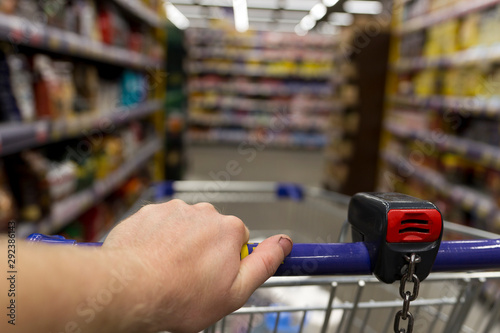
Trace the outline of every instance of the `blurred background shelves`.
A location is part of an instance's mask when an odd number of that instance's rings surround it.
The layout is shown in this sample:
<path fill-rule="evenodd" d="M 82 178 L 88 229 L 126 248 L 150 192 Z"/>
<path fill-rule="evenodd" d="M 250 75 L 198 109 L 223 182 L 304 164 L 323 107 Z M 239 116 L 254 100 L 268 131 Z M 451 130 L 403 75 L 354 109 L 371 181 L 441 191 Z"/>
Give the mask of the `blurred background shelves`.
<path fill-rule="evenodd" d="M 401 24 L 401 22 L 396 22 L 401 26 L 395 30 L 396 34 L 401 35 L 408 34 L 420 30 L 428 28 L 448 20 L 459 18 L 470 13 L 479 11 L 497 4 L 500 3 L 498 0 L 476 0 L 474 1 L 451 1 L 442 9 L 438 9 L 430 13 L 427 13 L 428 6 L 424 5 L 420 7 L 424 10 L 414 10 L 418 14 L 414 17 L 410 17 L 410 19 Z M 395 2 L 395 6 L 404 6 L 403 1 Z M 407 7 L 413 6 L 413 8 L 418 8 L 419 5 L 412 4 Z M 436 1 L 437 6 L 439 6 L 439 1 Z"/>
<path fill-rule="evenodd" d="M 162 100 L 152 100 L 133 107 L 121 107 L 105 116 L 97 115 L 86 115 L 70 119 L 57 119 L 53 121 L 37 121 L 33 123 L 24 123 L 4 124 L 0 125 L 0 156 L 3 156 L 19 152 L 25 149 L 34 148 L 53 142 L 55 142 L 74 137 L 77 137 L 86 132 L 100 131 L 103 127 L 112 125 L 119 126 L 129 122 L 135 119 L 142 118 L 152 114 L 161 108 L 162 104 Z"/>
<path fill-rule="evenodd" d="M 61 233 L 80 240 L 93 240 L 112 226 L 154 180 L 164 179 L 165 167 L 166 88 L 165 57 L 166 51 L 165 36 L 167 23 L 163 5 L 156 1 L 128 0 L 39 2 L 21 0 L 0 4 L 0 130 L 0 196 L 7 204 L 0 211 L 0 231 L 8 219 L 19 220 L 21 237 L 31 232 Z"/>
<path fill-rule="evenodd" d="M 161 27 L 167 24 L 166 18 L 162 18 L 162 16 L 158 13 L 158 9 L 154 5 L 148 6 L 145 3 L 138 0 L 112 0 L 117 4 L 125 9 L 131 14 L 135 16 L 144 22 L 154 27 Z"/>
<path fill-rule="evenodd" d="M 51 209 L 50 216 L 38 222 L 21 222 L 18 226 L 18 235 L 22 238 L 32 233 L 36 232 L 48 234 L 52 234 L 60 232 L 65 227 L 72 222 L 80 215 L 90 208 L 98 203 L 111 193 L 116 190 L 140 167 L 151 159 L 154 154 L 162 148 L 162 142 L 157 138 L 153 138 L 138 149 L 137 153 L 116 170 L 103 179 L 97 181 L 89 188 L 71 195 L 63 200 L 54 203 Z"/>
<path fill-rule="evenodd" d="M 379 189 L 399 191 L 417 196 L 430 198 L 436 202 L 447 219 L 471 226 L 498 232 L 500 228 L 498 221 L 498 208 L 500 204 L 500 143 L 499 118 L 500 103 L 498 86 L 500 55 L 500 39 L 494 31 L 500 29 L 500 1 L 435 1 L 429 2 L 420 0 L 410 2 L 396 1 L 394 5 L 393 28 L 394 34 L 391 43 L 390 68 L 386 93 L 386 112 L 381 147 L 384 154 L 379 171 Z M 404 173 L 409 169 L 416 170 L 410 177 Z"/>
<path fill-rule="evenodd" d="M 125 49 L 108 45 L 74 33 L 55 28 L 42 24 L 31 22 L 25 18 L 8 15 L 0 13 L 0 39 L 10 43 L 17 44 L 34 48 L 44 50 L 100 61 L 108 63 L 144 69 L 146 68 L 155 69 L 161 67 L 162 63 L 161 59 Z"/>

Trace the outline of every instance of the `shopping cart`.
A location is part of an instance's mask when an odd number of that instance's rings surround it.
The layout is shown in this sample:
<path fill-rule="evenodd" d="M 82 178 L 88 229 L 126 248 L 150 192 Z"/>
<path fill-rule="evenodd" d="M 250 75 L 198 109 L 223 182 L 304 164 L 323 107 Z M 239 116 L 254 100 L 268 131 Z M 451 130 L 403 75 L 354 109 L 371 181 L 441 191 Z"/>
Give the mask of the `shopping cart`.
<path fill-rule="evenodd" d="M 294 240 L 295 258 L 287 259 L 277 274 L 296 276 L 272 277 L 254 293 L 246 305 L 206 330 L 206 332 L 252 332 L 256 333 L 277 332 L 413 332 L 500 332 L 498 317 L 500 309 L 500 254 L 499 235 L 447 222 L 444 223 L 443 239 L 455 242 L 442 242 L 431 274 L 421 283 L 411 283 L 401 292 L 399 284 L 383 284 L 373 275 L 370 256 L 364 243 L 353 242 L 351 224 L 347 222 L 347 211 L 351 198 L 322 189 L 266 182 L 214 182 L 182 181 L 157 185 L 146 192 L 140 205 L 133 207 L 129 214 L 135 212 L 145 202 L 160 202 L 178 198 L 190 203 L 211 202 L 221 213 L 239 216 L 251 230 L 251 241 L 256 243 L 276 233 L 288 233 Z M 401 310 L 405 302 L 401 299 L 407 293 L 416 294 L 416 284 L 420 286 L 417 299 L 406 302 L 413 314 L 413 324 L 405 314 L 408 309 Z M 69 240 L 33 235 L 30 240 L 73 243 Z M 248 246 L 250 253 L 253 245 Z"/>

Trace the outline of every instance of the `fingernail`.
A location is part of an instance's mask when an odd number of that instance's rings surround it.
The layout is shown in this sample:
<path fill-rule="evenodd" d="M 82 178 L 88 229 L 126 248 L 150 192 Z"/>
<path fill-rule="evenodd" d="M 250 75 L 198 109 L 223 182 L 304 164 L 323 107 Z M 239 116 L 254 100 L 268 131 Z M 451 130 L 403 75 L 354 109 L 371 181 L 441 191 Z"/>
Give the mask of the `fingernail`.
<path fill-rule="evenodd" d="M 278 242 L 282 249 L 286 257 L 291 252 L 293 245 L 292 239 L 287 236 L 281 236 Z"/>

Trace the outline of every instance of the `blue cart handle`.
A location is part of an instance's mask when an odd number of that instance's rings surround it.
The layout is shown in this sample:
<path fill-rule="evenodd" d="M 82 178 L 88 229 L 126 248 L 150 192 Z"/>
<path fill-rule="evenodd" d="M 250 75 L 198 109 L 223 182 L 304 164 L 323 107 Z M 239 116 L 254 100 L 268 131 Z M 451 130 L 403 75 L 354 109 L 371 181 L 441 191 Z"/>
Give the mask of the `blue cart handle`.
<path fill-rule="evenodd" d="M 363 242 L 353 243 L 332 243 L 294 244 L 292 251 L 285 259 L 276 272 L 276 276 L 334 275 L 361 275 L 372 274 L 368 250 Z M 450 241 L 442 241 L 432 271 L 434 272 L 468 271 L 475 270 L 483 271 L 490 269 L 500 269 L 500 240 L 484 239 L 480 240 Z M 78 243 L 74 240 L 70 240 L 60 236 L 47 236 L 39 234 L 33 234 L 27 237 L 27 241 L 57 244 L 64 244 L 80 246 L 101 246 L 103 243 Z M 242 249 L 241 259 L 252 253 L 258 243 L 244 245 Z"/>

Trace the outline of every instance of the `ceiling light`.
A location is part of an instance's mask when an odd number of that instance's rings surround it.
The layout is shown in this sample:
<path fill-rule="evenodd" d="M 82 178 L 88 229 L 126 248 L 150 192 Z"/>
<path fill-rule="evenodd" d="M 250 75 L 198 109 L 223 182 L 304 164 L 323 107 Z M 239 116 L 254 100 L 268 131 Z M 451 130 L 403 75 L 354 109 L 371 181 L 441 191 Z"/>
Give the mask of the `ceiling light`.
<path fill-rule="evenodd" d="M 327 9 L 325 5 L 322 3 L 317 3 L 317 4 L 313 6 L 310 12 L 310 14 L 315 20 L 319 20 L 323 18 L 326 14 L 327 13 Z"/>
<path fill-rule="evenodd" d="M 333 25 L 338 26 L 350 26 L 353 22 L 355 17 L 351 14 L 342 12 L 335 12 L 331 14 L 330 14 L 328 18 L 328 22 Z"/>
<path fill-rule="evenodd" d="M 189 20 L 172 4 L 169 2 L 165 2 L 164 7 L 165 8 L 168 20 L 173 24 L 179 29 L 183 30 L 188 28 L 190 24 Z"/>
<path fill-rule="evenodd" d="M 378 1 L 365 1 L 349 0 L 344 3 L 343 7 L 346 12 L 356 14 L 369 14 L 374 15 L 382 13 L 382 3 Z"/>
<path fill-rule="evenodd" d="M 235 26 L 236 30 L 240 32 L 244 32 L 248 30 L 249 26 L 247 1 L 245 0 L 233 0 L 233 6 L 234 14 Z"/>
<path fill-rule="evenodd" d="M 322 2 L 325 6 L 330 7 L 334 6 L 337 2 L 338 3 L 339 0 L 322 0 Z"/>
<path fill-rule="evenodd" d="M 296 34 L 300 36 L 304 36 L 307 35 L 308 31 L 304 30 L 300 25 L 301 24 L 298 24 L 296 25 L 294 30 Z"/>
<path fill-rule="evenodd" d="M 309 14 L 302 18 L 302 19 L 299 24 L 301 28 L 305 31 L 308 31 L 315 27 L 316 21 L 310 14 Z"/>

